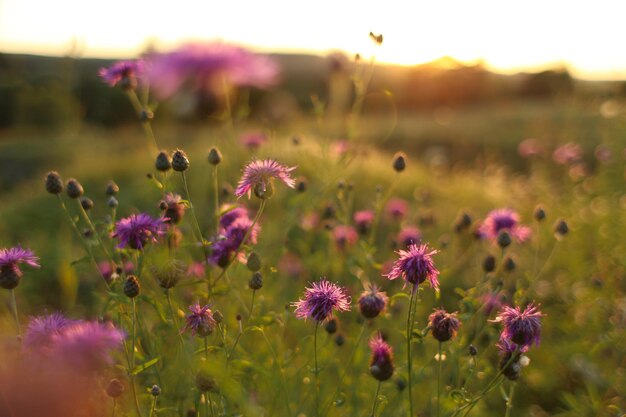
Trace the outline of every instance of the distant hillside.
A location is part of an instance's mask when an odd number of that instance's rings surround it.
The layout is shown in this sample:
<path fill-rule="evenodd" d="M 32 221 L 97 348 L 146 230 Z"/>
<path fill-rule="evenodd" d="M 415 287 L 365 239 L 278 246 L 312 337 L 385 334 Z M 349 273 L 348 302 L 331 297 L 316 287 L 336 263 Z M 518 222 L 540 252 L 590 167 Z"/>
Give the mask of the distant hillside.
<path fill-rule="evenodd" d="M 0 128 L 18 125 L 55 126 L 79 120 L 110 127 L 133 120 L 133 113 L 125 96 L 103 84 L 97 75 L 99 68 L 111 64 L 114 60 L 0 54 Z M 411 67 L 376 64 L 368 91 L 376 95 L 384 91 L 390 93 L 399 111 L 412 111 L 443 106 L 453 107 L 504 99 L 511 100 L 530 97 L 544 99 L 567 94 L 615 95 L 624 93 L 623 83 L 593 83 L 574 80 L 566 70 L 545 71 L 540 73 L 508 76 L 491 73 L 479 65 L 466 66 L 448 56 L 427 64 Z M 312 96 L 340 111 L 348 108 L 354 96 L 352 78 L 356 71 L 367 74 L 369 63 L 363 62 L 355 63 L 352 58 L 338 55 L 323 57 L 312 55 L 272 54 L 282 69 L 282 83 L 271 93 L 252 91 L 250 97 L 252 112 L 256 111 L 261 103 L 272 103 L 306 110 L 310 109 Z M 203 116 L 215 109 L 209 97 L 202 97 L 193 114 L 184 114 L 185 118 Z M 158 109 L 161 116 L 181 117 L 180 109 L 166 103 Z M 379 104 L 375 99 L 366 103 L 365 111 L 376 112 Z"/>

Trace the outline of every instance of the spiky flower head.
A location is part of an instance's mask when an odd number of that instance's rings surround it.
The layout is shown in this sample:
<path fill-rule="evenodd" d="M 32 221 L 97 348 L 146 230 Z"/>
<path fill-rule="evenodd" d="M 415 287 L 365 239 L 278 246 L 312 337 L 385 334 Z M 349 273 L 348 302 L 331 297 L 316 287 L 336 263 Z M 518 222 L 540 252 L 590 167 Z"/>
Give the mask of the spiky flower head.
<path fill-rule="evenodd" d="M 7 289 L 12 289 L 18 286 L 23 274 L 19 266 L 20 264 L 24 263 L 30 266 L 38 268 L 39 266 L 38 259 L 30 249 L 24 249 L 18 246 L 19 247 L 0 249 L 0 287 Z"/>
<path fill-rule="evenodd" d="M 289 175 L 296 167 L 286 167 L 271 159 L 264 160 L 256 160 L 248 164 L 244 169 L 242 178 L 239 182 L 234 194 L 239 198 L 246 194 L 250 199 L 252 190 L 258 198 L 268 198 L 272 192 L 272 182 L 275 178 L 280 180 L 286 185 L 291 188 L 295 188 L 295 180 Z"/>
<path fill-rule="evenodd" d="M 197 303 L 188 307 L 191 313 L 186 316 L 186 324 L 182 331 L 191 331 L 192 335 L 196 335 L 200 337 L 205 337 L 211 334 L 216 327 L 217 323 L 213 316 L 212 312 L 209 305 L 201 306 Z"/>
<path fill-rule="evenodd" d="M 428 318 L 433 337 L 440 342 L 444 342 L 450 340 L 456 336 L 460 323 L 456 312 L 452 313 L 448 313 L 443 309 L 435 309 L 433 313 Z"/>
<path fill-rule="evenodd" d="M 166 218 L 165 223 L 178 224 L 183 217 L 185 213 L 186 205 L 182 200 L 181 196 L 175 193 L 167 193 L 165 196 L 163 201 L 165 209 L 164 218 Z"/>
<path fill-rule="evenodd" d="M 312 283 L 310 287 L 305 290 L 304 298 L 291 304 L 295 307 L 296 318 L 304 319 L 311 318 L 319 322 L 325 321 L 332 317 L 333 310 L 342 311 L 350 311 L 351 298 L 347 295 L 345 289 L 322 278 L 320 281 Z"/>
<path fill-rule="evenodd" d="M 534 344 L 539 346 L 540 338 L 541 322 L 540 318 L 544 316 L 532 302 L 522 311 L 519 306 L 514 308 L 505 306 L 493 322 L 502 322 L 504 326 L 501 337 L 506 341 L 511 342 L 522 347 L 529 347 Z"/>
<path fill-rule="evenodd" d="M 359 310 L 364 317 L 370 319 L 374 318 L 384 311 L 388 303 L 388 298 L 387 294 L 379 289 L 376 285 L 372 285 L 369 290 L 364 291 L 361 295 L 358 301 Z"/>
<path fill-rule="evenodd" d="M 529 227 L 520 224 L 520 217 L 518 213 L 510 209 L 505 208 L 501 209 L 496 209 L 491 211 L 479 228 L 479 232 L 481 237 L 495 241 L 500 233 L 504 231 L 508 232 L 508 234 L 519 242 L 524 242 L 530 237 L 531 231 Z"/>
<path fill-rule="evenodd" d="M 137 249 L 141 250 L 150 242 L 157 243 L 157 236 L 164 234 L 163 227 L 165 218 L 153 218 L 144 212 L 139 214 L 133 214 L 128 217 L 122 219 L 117 222 L 113 236 L 118 238 L 120 242 L 117 247 L 122 248 L 128 246 L 133 249 Z"/>
<path fill-rule="evenodd" d="M 172 160 L 171 158 L 172 169 L 178 172 L 182 172 L 188 169 L 190 165 L 189 159 L 184 151 L 177 148 L 172 154 Z"/>
<path fill-rule="evenodd" d="M 56 335 L 60 334 L 66 327 L 77 322 L 67 318 L 60 313 L 51 313 L 53 314 L 32 317 L 28 325 L 24 339 L 24 348 L 35 351 L 36 350 L 44 350 L 49 348 L 52 342 L 52 338 Z"/>
<path fill-rule="evenodd" d="M 85 371 L 94 371 L 99 370 L 113 361 L 111 353 L 120 347 L 125 336 L 123 332 L 115 327 L 110 323 L 104 323 L 79 321 L 63 328 L 61 332 L 52 336 L 52 343 L 50 353 L 51 357 L 57 358 L 75 369 L 81 369 Z"/>
<path fill-rule="evenodd" d="M 416 291 L 418 285 L 428 279 L 431 287 L 437 290 L 439 289 L 439 283 L 438 278 L 439 272 L 436 268 L 433 261 L 432 256 L 439 251 L 432 249 L 426 244 L 411 244 L 406 251 L 400 250 L 396 252 L 400 258 L 394 262 L 391 272 L 384 275 L 391 280 L 401 277 L 405 280 L 405 283 L 413 285 L 413 291 Z"/>
<path fill-rule="evenodd" d="M 140 60 L 136 61 L 120 61 L 115 63 L 109 67 L 100 69 L 98 74 L 104 81 L 112 87 L 119 85 L 122 89 L 132 89 L 136 87 L 139 79 L 143 74 L 145 67 L 143 61 Z"/>
<path fill-rule="evenodd" d="M 369 346 L 371 350 L 370 372 L 373 377 L 380 381 L 384 381 L 390 379 L 392 376 L 394 371 L 393 358 L 393 350 L 384 340 L 380 334 L 379 334 L 369 340 Z"/>

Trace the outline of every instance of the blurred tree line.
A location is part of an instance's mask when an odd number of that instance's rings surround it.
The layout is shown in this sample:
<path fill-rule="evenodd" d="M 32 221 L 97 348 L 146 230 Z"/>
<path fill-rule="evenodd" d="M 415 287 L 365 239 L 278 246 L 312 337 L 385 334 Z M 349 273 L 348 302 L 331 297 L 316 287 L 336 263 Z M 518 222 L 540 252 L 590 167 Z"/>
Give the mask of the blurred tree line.
<path fill-rule="evenodd" d="M 126 97 L 102 82 L 97 75 L 99 68 L 110 65 L 114 60 L 0 54 L 0 128 L 26 126 L 57 128 L 82 122 L 108 127 L 113 127 L 134 121 L 133 111 Z M 565 68 L 532 74 L 524 73 L 509 76 L 490 73 L 481 64 L 468 66 L 446 57 L 431 63 L 412 67 L 388 66 L 375 66 L 368 91 L 390 91 L 399 113 L 441 107 L 457 107 L 503 99 L 543 99 L 565 94 L 575 94 L 577 83 Z M 313 95 L 322 102 L 328 102 L 333 89 L 342 85 L 348 96 L 346 108 L 354 97 L 353 78 L 356 70 L 364 73 L 370 64 L 362 61 L 357 62 L 339 54 L 323 57 L 309 55 L 277 54 L 273 56 L 282 68 L 282 80 L 279 86 L 269 94 L 252 90 L 248 95 L 251 113 L 263 112 L 265 117 L 285 118 L 302 109 L 311 108 Z M 205 93 L 193 99 L 193 106 L 181 105 L 181 100 L 160 104 L 158 111 L 160 120 L 168 119 L 203 120 L 216 110 L 216 102 L 210 95 Z M 617 95 L 626 95 L 626 83 L 615 83 L 610 87 Z M 374 102 L 365 109 L 373 113 L 379 110 Z"/>

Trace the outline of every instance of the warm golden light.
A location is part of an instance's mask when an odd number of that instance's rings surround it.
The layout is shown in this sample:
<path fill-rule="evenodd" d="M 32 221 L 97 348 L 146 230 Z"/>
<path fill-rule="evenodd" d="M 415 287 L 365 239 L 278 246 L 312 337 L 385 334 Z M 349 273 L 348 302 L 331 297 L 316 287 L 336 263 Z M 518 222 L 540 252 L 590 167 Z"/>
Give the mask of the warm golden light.
<path fill-rule="evenodd" d="M 177 2 L 111 0 L 99 3 L 71 0 L 44 2 L 36 0 L 4 0 L 0 5 L 0 51 L 54 55 L 72 52 L 85 56 L 104 57 L 133 57 L 149 45 L 168 47 L 186 40 L 220 39 L 253 47 L 262 51 L 308 52 L 325 53 L 336 49 L 351 54 L 358 52 L 365 56 L 374 53 L 380 62 L 410 65 L 431 61 L 442 56 L 451 56 L 464 62 L 484 61 L 488 68 L 502 72 L 539 69 L 566 65 L 577 77 L 601 79 L 626 79 L 626 54 L 621 53 L 621 13 L 626 7 L 617 1 L 601 0 L 592 4 L 562 0 L 546 1 L 530 0 L 519 4 L 491 0 L 419 2 L 397 1 L 345 1 L 289 2 L 280 0 L 216 2 L 185 0 Z M 377 48 L 367 36 L 370 31 L 384 34 L 384 44 Z"/>

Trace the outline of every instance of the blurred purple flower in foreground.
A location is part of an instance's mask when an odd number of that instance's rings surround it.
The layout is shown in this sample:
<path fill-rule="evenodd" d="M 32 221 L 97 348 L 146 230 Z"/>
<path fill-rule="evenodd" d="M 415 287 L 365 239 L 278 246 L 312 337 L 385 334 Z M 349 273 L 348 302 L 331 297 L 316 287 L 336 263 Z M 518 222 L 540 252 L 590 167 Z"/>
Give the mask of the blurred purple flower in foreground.
<path fill-rule="evenodd" d="M 431 287 L 438 291 L 439 283 L 438 278 L 439 272 L 436 268 L 433 261 L 432 256 L 439 251 L 429 248 L 427 244 L 413 244 L 408 247 L 408 250 L 400 250 L 396 252 L 400 257 L 395 262 L 391 271 L 385 276 L 391 280 L 401 277 L 405 280 L 406 284 L 413 284 L 412 291 L 416 291 L 418 285 L 428 279 Z"/>
<path fill-rule="evenodd" d="M 520 218 L 519 214 L 512 210 L 504 208 L 493 210 L 489 213 L 484 221 L 479 228 L 480 237 L 492 240 L 496 240 L 500 231 L 506 231 L 519 242 L 524 242 L 530 237 L 531 231 L 529 227 L 520 224 Z"/>
<path fill-rule="evenodd" d="M 201 90 L 210 91 L 223 91 L 225 82 L 230 85 L 266 88 L 275 84 L 279 73 L 279 69 L 276 63 L 267 57 L 255 54 L 243 48 L 219 42 L 188 43 L 168 53 L 158 54 L 153 57 L 149 77 L 152 86 L 158 96 L 162 98 L 166 98 L 172 95 L 184 85 Z"/>
<path fill-rule="evenodd" d="M 211 254 L 208 261 L 223 268 L 233 261 L 233 258 L 241 246 L 245 244 L 256 244 L 260 226 L 256 223 L 251 231 L 253 221 L 249 217 L 246 209 L 241 207 L 236 207 L 224 213 L 220 219 L 220 230 L 217 236 L 213 237 L 213 244 L 211 247 Z"/>
<path fill-rule="evenodd" d="M 165 218 L 154 218 L 144 213 L 133 214 L 128 217 L 124 218 L 117 222 L 113 236 L 118 238 L 120 242 L 117 248 L 122 248 L 129 246 L 133 249 L 143 249 L 146 244 L 150 242 L 156 242 L 158 236 L 164 233 L 163 228 Z"/>
<path fill-rule="evenodd" d="M 295 180 L 289 175 L 296 167 L 286 167 L 271 159 L 257 160 L 250 163 L 244 168 L 243 176 L 238 185 L 234 195 L 239 198 L 246 194 L 250 197 L 253 190 L 258 198 L 266 198 L 271 196 L 272 190 L 272 180 L 276 178 L 282 181 L 286 185 L 291 188 L 295 188 Z"/>
<path fill-rule="evenodd" d="M 268 140 L 267 136 L 263 133 L 254 131 L 255 132 L 247 132 L 240 136 L 239 140 L 241 144 L 250 150 L 254 150 L 258 149 L 261 145 L 265 144 Z"/>
<path fill-rule="evenodd" d="M 136 88 L 138 81 L 143 75 L 145 71 L 145 63 L 141 60 L 136 61 L 118 61 L 109 67 L 100 69 L 98 74 L 104 81 L 112 87 L 119 85 L 123 88 Z"/>
<path fill-rule="evenodd" d="M 30 321 L 28 325 L 24 340 L 24 347 L 31 350 L 39 350 L 49 348 L 52 342 L 53 336 L 58 335 L 68 326 L 77 322 L 67 318 L 59 313 L 53 313 L 53 314 L 41 316 L 33 317 Z"/>
<path fill-rule="evenodd" d="M 333 310 L 342 311 L 349 311 L 351 299 L 346 293 L 344 288 L 338 286 L 330 282 L 323 278 L 319 281 L 312 284 L 312 286 L 306 289 L 304 297 L 296 302 L 292 303 L 295 308 L 296 317 L 303 319 L 311 318 L 319 322 L 324 321 L 332 317 Z"/>

